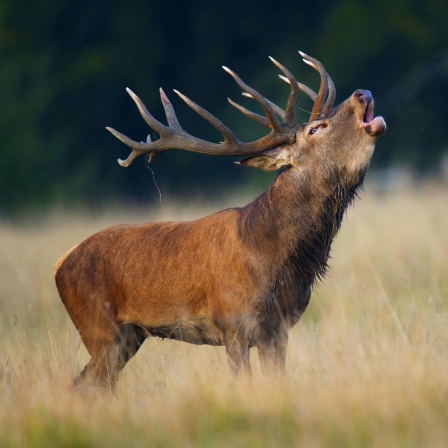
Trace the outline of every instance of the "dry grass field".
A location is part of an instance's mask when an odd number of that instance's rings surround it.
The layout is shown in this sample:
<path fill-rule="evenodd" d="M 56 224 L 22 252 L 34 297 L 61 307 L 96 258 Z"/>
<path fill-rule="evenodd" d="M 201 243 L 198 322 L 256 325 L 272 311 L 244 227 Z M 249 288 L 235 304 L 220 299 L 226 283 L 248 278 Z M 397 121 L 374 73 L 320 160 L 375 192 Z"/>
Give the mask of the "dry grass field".
<path fill-rule="evenodd" d="M 136 222 L 165 219 L 192 219 L 214 210 L 166 203 L 161 210 L 109 209 L 93 213 L 60 210 L 48 216 L 12 223 L 0 221 L 0 447 L 253 447 L 447 447 L 448 440 L 448 187 L 427 185 L 379 195 L 369 186 L 351 210 L 333 247 L 331 269 L 327 279 L 315 292 L 304 316 L 291 333 L 286 376 L 266 379 L 260 376 L 256 351 L 252 353 L 254 372 L 253 378 L 233 378 L 229 374 L 223 349 L 155 339 L 148 340 L 122 374 L 116 393 L 100 393 L 94 390 L 78 394 L 71 389 L 71 380 L 89 358 L 59 299 L 53 280 L 53 263 L 71 246 L 100 228 L 120 222 Z"/>

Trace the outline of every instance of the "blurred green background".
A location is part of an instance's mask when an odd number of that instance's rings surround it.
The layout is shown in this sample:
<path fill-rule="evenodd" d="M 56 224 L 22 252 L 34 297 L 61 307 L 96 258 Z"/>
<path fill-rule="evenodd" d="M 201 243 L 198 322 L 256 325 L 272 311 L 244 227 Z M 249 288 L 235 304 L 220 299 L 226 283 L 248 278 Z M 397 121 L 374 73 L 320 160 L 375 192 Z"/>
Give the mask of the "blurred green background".
<path fill-rule="evenodd" d="M 136 140 L 144 140 L 149 131 L 124 88 L 129 87 L 138 94 L 157 118 L 164 119 L 158 91 L 161 85 L 172 100 L 184 129 L 200 137 L 219 141 L 219 134 L 179 100 L 171 88 L 176 88 L 223 120 L 245 141 L 260 136 L 264 132 L 232 108 L 226 101 L 227 96 L 250 106 L 250 100 L 241 99 L 239 89 L 220 66 L 226 65 L 233 69 L 249 84 L 275 102 L 284 105 L 289 88 L 277 78 L 278 71 L 266 56 L 271 55 L 290 69 L 299 80 L 317 89 L 319 76 L 301 61 L 296 51 L 301 50 L 321 60 L 336 83 L 338 104 L 359 87 L 371 90 L 376 100 L 376 112 L 384 116 L 388 124 L 388 132 L 382 139 L 373 158 L 373 166 L 377 171 L 402 166 L 417 176 L 440 175 L 447 171 L 448 133 L 446 106 L 448 98 L 448 10 L 446 0 L 374 0 L 370 1 L 336 0 L 322 2 L 231 0 L 225 2 L 197 1 L 114 0 L 100 1 L 46 0 L 39 2 L 19 0 L 0 0 L 0 84 L 1 88 L 0 127 L 0 217 L 62 204 L 98 204 L 111 202 L 158 201 L 159 195 L 142 157 L 127 169 L 119 167 L 115 159 L 127 157 L 128 149 L 106 131 L 104 126 L 111 126 Z M 244 188 L 259 178 L 254 171 L 233 165 L 231 160 L 176 152 L 162 154 L 151 166 L 162 193 L 181 197 L 212 194 L 219 195 L 231 189 Z M 311 103 L 302 95 L 299 107 L 309 111 Z M 307 114 L 303 111 L 299 118 L 306 122 Z"/>

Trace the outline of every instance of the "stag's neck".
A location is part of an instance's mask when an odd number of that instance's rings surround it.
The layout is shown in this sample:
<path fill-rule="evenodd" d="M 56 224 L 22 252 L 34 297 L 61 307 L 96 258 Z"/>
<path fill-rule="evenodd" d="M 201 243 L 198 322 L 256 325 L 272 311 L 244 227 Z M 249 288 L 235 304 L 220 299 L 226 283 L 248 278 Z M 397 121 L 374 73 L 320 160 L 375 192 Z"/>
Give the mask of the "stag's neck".
<path fill-rule="evenodd" d="M 315 278 L 319 278 L 325 275 L 332 242 L 341 225 L 345 210 L 356 196 L 356 192 L 362 184 L 365 171 L 351 176 L 344 172 L 329 169 L 324 177 L 321 172 L 315 173 L 310 171 L 294 169 L 287 169 L 278 175 L 269 190 L 243 209 L 241 215 L 240 228 L 245 241 L 276 265 L 280 271 L 284 266 L 292 267 L 305 282 L 312 284 Z"/>

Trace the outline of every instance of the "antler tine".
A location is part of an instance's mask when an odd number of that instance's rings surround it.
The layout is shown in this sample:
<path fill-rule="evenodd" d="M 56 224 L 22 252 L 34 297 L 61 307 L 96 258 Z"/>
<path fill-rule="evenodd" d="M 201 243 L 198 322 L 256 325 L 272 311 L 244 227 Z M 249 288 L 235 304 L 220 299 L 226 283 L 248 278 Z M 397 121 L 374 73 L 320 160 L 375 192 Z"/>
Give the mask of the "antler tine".
<path fill-rule="evenodd" d="M 313 90 L 307 86 L 301 83 L 296 81 L 297 83 L 298 88 L 302 91 L 303 91 L 314 103 L 317 97 L 317 93 Z M 282 75 L 278 75 L 280 79 L 281 79 L 287 83 L 290 84 L 290 80 L 286 77 Z"/>
<path fill-rule="evenodd" d="M 141 142 L 136 142 L 131 139 L 118 131 L 110 127 L 105 128 L 110 132 L 117 138 L 121 141 L 128 146 L 132 148 L 132 152 L 131 153 L 126 160 L 118 159 L 119 164 L 124 167 L 128 167 L 133 161 L 138 156 L 148 152 L 148 144 Z"/>
<path fill-rule="evenodd" d="M 335 85 L 330 76 L 327 73 L 328 85 L 328 96 L 322 110 L 322 114 L 326 114 L 333 106 L 336 96 L 336 90 Z"/>
<path fill-rule="evenodd" d="M 151 115 L 144 104 L 138 96 L 130 89 L 126 87 L 126 90 L 136 104 L 139 110 L 141 115 L 147 124 L 153 129 L 159 133 L 163 130 L 164 126 Z"/>
<path fill-rule="evenodd" d="M 277 116 L 279 116 L 283 121 L 285 117 L 285 111 L 277 105 L 266 98 L 265 99 L 267 102 L 271 107 Z M 243 92 L 242 95 L 248 98 L 254 99 L 252 95 L 246 92 Z"/>
<path fill-rule="evenodd" d="M 162 103 L 163 104 L 167 120 L 168 123 L 171 128 L 181 128 L 175 112 L 173 107 L 170 101 L 164 92 L 162 88 L 159 89 Z"/>
<path fill-rule="evenodd" d="M 286 126 L 291 127 L 296 124 L 296 110 L 298 99 L 299 91 L 298 84 L 293 75 L 280 63 L 273 58 L 269 57 L 272 62 L 283 72 L 286 77 L 290 82 L 291 90 L 288 100 L 285 114 L 284 118 L 284 122 Z"/>
<path fill-rule="evenodd" d="M 124 167 L 128 167 L 138 156 L 149 152 L 152 159 L 156 153 L 148 150 L 151 149 L 157 150 L 161 145 L 156 141 L 152 142 L 149 136 L 148 137 L 147 142 L 136 142 L 118 131 L 110 127 L 105 128 L 126 145 L 132 148 L 132 151 L 126 160 L 118 159 L 118 163 Z M 169 129 L 158 121 L 150 114 L 145 105 L 137 95 L 130 89 L 126 87 L 126 90 L 136 104 L 143 118 L 148 125 L 149 126 L 161 135 L 165 134 Z M 160 90 L 161 99 L 164 107 L 168 123 L 172 129 L 179 129 L 182 131 L 171 103 L 161 88 Z"/>
<path fill-rule="evenodd" d="M 322 112 L 323 103 L 327 94 L 328 88 L 328 75 L 325 70 L 324 66 L 317 60 L 309 56 L 304 53 L 299 51 L 305 63 L 311 66 L 319 72 L 321 78 L 321 82 L 317 97 L 313 107 L 309 121 L 310 122 L 314 120 L 320 116 Z"/>
<path fill-rule="evenodd" d="M 265 117 L 251 111 L 250 111 L 237 103 L 233 101 L 229 98 L 227 98 L 229 103 L 234 107 L 241 112 L 247 117 L 252 120 L 265 127 L 270 128 L 270 124 L 268 119 Z"/>
<path fill-rule="evenodd" d="M 243 90 L 245 92 L 251 95 L 260 105 L 263 109 L 270 124 L 273 129 L 281 133 L 282 128 L 280 123 L 278 119 L 275 114 L 270 102 L 255 90 L 247 85 L 240 79 L 238 75 L 228 68 L 223 65 L 223 69 L 233 77 L 236 82 Z"/>
<path fill-rule="evenodd" d="M 221 133 L 226 141 L 231 142 L 236 142 L 238 141 L 236 137 L 232 131 L 217 118 L 203 108 L 192 101 L 187 97 L 178 91 L 174 90 L 175 93 L 190 107 L 197 113 L 207 121 Z"/>
<path fill-rule="evenodd" d="M 322 109 L 322 114 L 327 113 L 332 107 L 334 103 L 336 96 L 336 90 L 335 85 L 331 78 L 327 72 L 328 88 L 328 96 L 326 101 Z M 307 86 L 301 83 L 296 81 L 299 89 L 309 96 L 312 101 L 315 102 L 317 98 L 317 93 Z M 282 75 L 278 77 L 290 85 L 290 80 L 286 77 Z"/>

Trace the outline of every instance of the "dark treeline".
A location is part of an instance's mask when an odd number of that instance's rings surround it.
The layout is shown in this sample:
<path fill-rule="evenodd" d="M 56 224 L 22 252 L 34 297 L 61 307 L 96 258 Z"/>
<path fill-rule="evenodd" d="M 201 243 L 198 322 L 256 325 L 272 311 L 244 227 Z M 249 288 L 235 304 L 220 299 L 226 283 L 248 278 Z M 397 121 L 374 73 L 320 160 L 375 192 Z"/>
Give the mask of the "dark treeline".
<path fill-rule="evenodd" d="M 241 102 L 239 90 L 220 66 L 228 65 L 247 82 L 275 102 L 284 103 L 289 88 L 277 78 L 278 71 L 266 57 L 270 54 L 288 67 L 298 79 L 314 88 L 318 86 L 318 75 L 300 60 L 296 50 L 302 50 L 322 61 L 334 80 L 338 89 L 337 103 L 358 88 L 369 88 L 377 100 L 376 111 L 386 118 L 389 130 L 373 158 L 376 168 L 400 163 L 422 173 L 435 172 L 447 150 L 446 102 L 448 98 L 448 10 L 444 0 L 417 1 L 413 0 L 375 0 L 368 2 L 353 0 L 334 0 L 323 2 L 229 0 L 225 2 L 193 1 L 117 0 L 97 1 L 49 0 L 35 4 L 22 0 L 0 0 L 0 83 L 2 94 L 0 113 L 0 214 L 53 203 L 81 202 L 94 203 L 117 199 L 150 199 L 158 196 L 143 157 L 126 170 L 117 165 L 116 159 L 126 157 L 129 150 L 104 130 L 109 125 L 137 140 L 144 140 L 149 131 L 124 88 L 129 87 L 139 95 L 157 118 L 164 119 L 157 88 L 161 86 L 172 100 L 184 129 L 198 136 L 218 141 L 220 136 L 182 103 L 171 90 L 178 89 L 222 119 L 243 139 L 249 140 L 263 133 L 226 102 L 227 95 Z M 251 170 L 234 166 L 230 160 L 171 151 L 157 158 L 152 167 L 159 185 L 167 191 L 179 195 L 218 192 L 256 177 Z M 310 109 L 310 103 L 303 95 L 298 106 L 305 111 Z"/>

